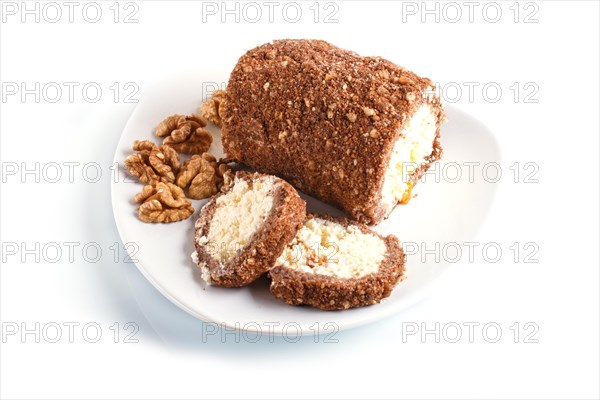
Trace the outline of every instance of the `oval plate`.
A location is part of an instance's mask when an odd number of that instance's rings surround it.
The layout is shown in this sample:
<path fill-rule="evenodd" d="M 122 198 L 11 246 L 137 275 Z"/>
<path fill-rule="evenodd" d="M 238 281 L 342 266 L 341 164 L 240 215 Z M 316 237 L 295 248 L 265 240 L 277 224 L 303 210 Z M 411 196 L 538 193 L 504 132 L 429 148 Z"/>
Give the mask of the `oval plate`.
<path fill-rule="evenodd" d="M 326 312 L 308 307 L 293 307 L 280 302 L 271 295 L 267 278 L 262 278 L 245 288 L 229 289 L 205 285 L 189 256 L 194 250 L 194 223 L 199 210 L 207 200 L 193 201 L 196 212 L 193 217 L 185 221 L 169 224 L 147 224 L 138 220 L 131 198 L 142 189 L 142 184 L 134 181 L 121 167 L 119 178 L 111 183 L 112 203 L 115 221 L 121 238 L 143 276 L 169 300 L 190 314 L 204 321 L 216 323 L 224 327 L 274 334 L 284 334 L 291 325 L 302 334 L 315 334 L 315 327 L 323 328 L 335 324 L 336 329 L 345 329 L 362 325 L 399 312 L 427 296 L 443 274 L 451 265 L 446 262 L 435 263 L 432 256 L 422 262 L 420 253 L 407 256 L 407 279 L 398 285 L 391 296 L 379 304 L 362 308 L 333 312 Z M 428 249 L 433 248 L 436 243 L 465 242 L 473 239 L 488 212 L 495 193 L 495 185 L 488 182 L 469 182 L 465 175 L 456 183 L 444 181 L 445 171 L 454 178 L 456 164 L 464 167 L 464 162 L 499 162 L 500 156 L 498 145 L 489 129 L 477 120 L 453 107 L 447 107 L 448 122 L 442 128 L 442 142 L 444 157 L 433 172 L 426 174 L 426 180 L 415 187 L 420 194 L 407 205 L 397 207 L 389 218 L 373 229 L 382 234 L 395 234 L 405 245 L 426 243 Z M 133 140 L 149 139 L 158 142 L 153 136 L 154 127 L 164 118 L 172 114 L 197 112 L 202 101 L 213 89 L 225 86 L 225 74 L 209 72 L 181 74 L 158 85 L 142 99 L 132 114 L 121 136 L 114 159 L 120 166 L 130 152 Z M 342 215 L 340 211 L 308 196 L 303 196 L 307 201 L 308 210 L 312 212 L 328 212 L 335 215 Z M 223 155 L 218 128 L 209 124 L 214 140 L 210 152 L 218 157 Z M 140 306 L 152 324 L 153 307 L 142 300 Z"/>

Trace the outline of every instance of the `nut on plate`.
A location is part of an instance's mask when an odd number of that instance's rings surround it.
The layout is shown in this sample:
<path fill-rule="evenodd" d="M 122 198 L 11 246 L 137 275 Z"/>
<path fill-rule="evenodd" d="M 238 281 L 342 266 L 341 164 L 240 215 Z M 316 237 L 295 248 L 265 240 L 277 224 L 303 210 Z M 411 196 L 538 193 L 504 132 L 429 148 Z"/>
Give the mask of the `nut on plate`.
<path fill-rule="evenodd" d="M 177 114 L 173 114 L 160 122 L 155 131 L 156 136 L 163 138 L 163 145 L 168 145 L 178 152 L 186 154 L 202 154 L 208 150 L 212 142 L 212 135 L 205 129 L 206 123 L 199 115 L 193 114 L 189 116 Z"/>
<path fill-rule="evenodd" d="M 200 112 L 201 116 L 207 119 L 207 120 L 220 127 L 222 126 L 222 122 L 221 117 L 225 99 L 226 92 L 223 90 L 217 90 L 212 93 L 212 97 L 203 102 L 200 108 Z"/>
<path fill-rule="evenodd" d="M 131 175 L 137 177 L 141 182 L 151 184 L 158 182 L 167 182 L 174 183 L 176 174 L 178 173 L 180 166 L 180 161 L 179 154 L 171 147 L 167 145 L 158 146 L 154 143 L 150 141 L 139 141 L 135 140 L 131 149 L 138 152 L 128 156 L 125 160 L 124 164 Z"/>
<path fill-rule="evenodd" d="M 188 192 L 188 197 L 195 199 L 202 199 L 216 194 L 224 182 L 226 175 L 228 180 L 232 178 L 231 168 L 225 163 L 219 164 L 213 156 L 208 153 L 200 155 L 195 155 L 191 158 L 185 161 L 176 179 L 177 185 L 183 189 L 189 185 Z"/>
<path fill-rule="evenodd" d="M 125 166 L 131 175 L 136 177 L 143 183 L 153 183 L 161 179 L 156 173 L 152 167 L 148 163 L 148 159 L 144 157 L 143 153 L 135 153 L 130 155 L 126 158 L 124 162 Z"/>
<path fill-rule="evenodd" d="M 231 168 L 227 163 L 223 162 L 224 163 L 219 164 L 217 171 L 218 176 L 222 178 L 223 180 L 220 190 L 224 192 L 232 185 L 235 175 Z"/>
<path fill-rule="evenodd" d="M 182 189 L 173 183 L 156 182 L 152 185 L 146 185 L 141 192 L 134 197 L 134 201 L 140 204 L 138 211 L 138 218 L 144 222 L 151 223 L 161 222 L 166 223 L 180 221 L 186 219 L 192 215 L 194 211 L 190 200 L 186 198 Z"/>

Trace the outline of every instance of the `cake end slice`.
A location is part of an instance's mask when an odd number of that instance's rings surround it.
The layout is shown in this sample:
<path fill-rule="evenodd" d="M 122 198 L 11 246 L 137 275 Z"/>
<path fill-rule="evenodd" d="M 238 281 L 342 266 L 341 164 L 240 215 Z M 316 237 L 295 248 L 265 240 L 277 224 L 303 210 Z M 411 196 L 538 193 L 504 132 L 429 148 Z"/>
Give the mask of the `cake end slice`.
<path fill-rule="evenodd" d="M 306 214 L 306 205 L 294 188 L 282 179 L 269 175 L 239 171 L 231 184 L 224 192 L 214 195 L 202 209 L 195 225 L 196 262 L 201 271 L 202 279 L 208 283 L 226 287 L 237 287 L 249 284 L 273 267 L 277 258 L 283 251 L 287 243 L 293 239 Z"/>
<path fill-rule="evenodd" d="M 270 290 L 279 299 L 290 305 L 304 304 L 324 310 L 342 310 L 375 304 L 389 296 L 397 283 L 404 279 L 405 265 L 405 257 L 398 239 L 392 235 L 384 237 L 371 230 L 365 225 L 345 218 L 309 214 L 294 238 L 287 246 L 269 273 L 272 280 Z"/>

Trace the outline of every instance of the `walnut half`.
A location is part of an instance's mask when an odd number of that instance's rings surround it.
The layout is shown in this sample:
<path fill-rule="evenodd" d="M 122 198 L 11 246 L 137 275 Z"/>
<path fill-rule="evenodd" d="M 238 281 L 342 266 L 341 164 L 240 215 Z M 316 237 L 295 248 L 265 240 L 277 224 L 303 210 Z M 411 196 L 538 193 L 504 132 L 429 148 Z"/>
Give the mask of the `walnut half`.
<path fill-rule="evenodd" d="M 217 90 L 212 93 L 211 98 L 206 100 L 200 107 L 200 112 L 201 116 L 205 118 L 211 122 L 219 127 L 223 126 L 222 125 L 222 110 L 224 105 L 226 93 L 224 90 Z"/>
<path fill-rule="evenodd" d="M 180 153 L 189 154 L 201 154 L 209 150 L 212 140 L 212 135 L 205 129 L 206 123 L 199 115 L 193 114 L 189 116 L 177 114 L 168 117 L 159 123 L 155 131 L 155 135 L 163 139 L 163 145 L 169 145 L 175 150 Z"/>
<path fill-rule="evenodd" d="M 228 171 L 231 176 L 231 168 L 225 163 L 219 164 L 213 156 L 205 152 L 202 156 L 196 155 L 192 156 L 189 160 L 185 161 L 177 177 L 176 182 L 180 188 L 186 188 L 189 184 L 188 193 L 188 197 L 195 199 L 203 199 L 211 196 L 217 193 L 224 181 L 224 176 Z"/>
<path fill-rule="evenodd" d="M 157 181 L 175 183 L 175 177 L 180 168 L 180 163 L 179 154 L 171 147 L 167 145 L 158 146 L 154 143 L 150 141 L 139 141 L 135 140 L 131 149 L 138 152 L 127 157 L 124 162 L 125 166 L 131 175 L 136 177 L 143 183 L 153 184 Z"/>
<path fill-rule="evenodd" d="M 166 223 L 180 221 L 186 219 L 192 215 L 194 211 L 190 200 L 186 198 L 183 190 L 176 185 L 169 183 L 158 182 L 153 185 L 146 185 L 141 192 L 134 197 L 134 202 L 141 203 L 138 209 L 138 218 L 144 222 L 151 223 L 161 222 Z"/>

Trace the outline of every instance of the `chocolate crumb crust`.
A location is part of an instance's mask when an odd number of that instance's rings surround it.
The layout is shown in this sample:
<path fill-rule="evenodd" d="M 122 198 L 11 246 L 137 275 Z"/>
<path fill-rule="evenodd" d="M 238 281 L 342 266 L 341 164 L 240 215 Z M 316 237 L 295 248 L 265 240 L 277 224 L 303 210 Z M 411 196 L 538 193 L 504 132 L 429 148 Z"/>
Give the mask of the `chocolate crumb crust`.
<path fill-rule="evenodd" d="M 271 292 L 279 299 L 290 305 L 296 305 L 305 304 L 323 310 L 342 310 L 376 304 L 390 295 L 395 285 L 405 278 L 405 255 L 398 239 L 392 235 L 384 237 L 371 230 L 365 225 L 343 217 L 332 217 L 328 215 L 317 215 L 309 214 L 306 219 L 319 218 L 335 222 L 347 227 L 351 225 L 357 226 L 361 232 L 373 234 L 385 242 L 387 252 L 377 271 L 359 278 L 344 279 L 326 275 L 310 273 L 293 269 L 280 265 L 273 267 L 269 272 L 272 281 L 270 288 Z"/>
<path fill-rule="evenodd" d="M 216 200 L 227 193 L 228 191 L 213 196 L 210 200 L 201 210 L 195 226 L 195 245 L 198 256 L 199 266 L 204 265 L 210 273 L 212 281 L 218 286 L 231 287 L 239 287 L 249 284 L 271 268 L 279 255 L 283 252 L 284 248 L 295 236 L 297 229 L 301 226 L 306 214 L 306 205 L 292 186 L 283 180 L 273 176 L 266 176 L 274 181 L 274 185 L 269 195 L 274 198 L 272 210 L 264 222 L 252 236 L 248 244 L 237 251 L 235 255 L 223 264 L 213 258 L 206 246 L 200 246 L 199 238 L 208 235 L 213 216 L 218 206 Z M 236 178 L 245 180 L 251 188 L 253 181 L 266 175 L 240 171 L 236 173 Z M 234 244 L 226 244 L 233 249 Z"/>
<path fill-rule="evenodd" d="M 381 191 L 394 144 L 416 110 L 425 103 L 429 104 L 435 116 L 437 128 L 433 151 L 417 173 L 422 175 L 442 154 L 439 138 L 441 124 L 445 118 L 439 98 L 422 94 L 433 87 L 433 82 L 379 57 L 363 57 L 320 40 L 279 40 L 250 50 L 240 58 L 230 76 L 223 112 L 222 141 L 226 155 L 259 171 L 280 176 L 302 191 L 343 209 L 360 222 L 376 224 L 386 217 L 390 210 L 381 204 Z"/>

